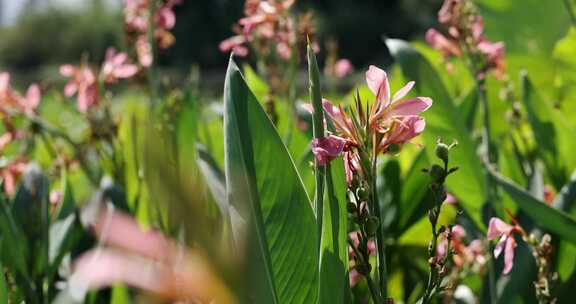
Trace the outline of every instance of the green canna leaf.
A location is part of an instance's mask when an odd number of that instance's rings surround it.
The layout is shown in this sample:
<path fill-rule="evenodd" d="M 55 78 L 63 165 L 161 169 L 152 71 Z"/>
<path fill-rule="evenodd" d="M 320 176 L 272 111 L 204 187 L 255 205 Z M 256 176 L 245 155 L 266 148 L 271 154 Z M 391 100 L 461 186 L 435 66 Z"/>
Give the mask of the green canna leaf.
<path fill-rule="evenodd" d="M 225 168 L 228 203 L 237 210 L 241 218 L 247 219 L 247 226 L 240 223 L 232 223 L 236 247 L 241 252 L 245 249 L 249 261 L 245 277 L 246 287 L 244 296 L 249 303 L 314 303 L 317 295 L 317 252 L 318 240 L 314 215 L 309 198 L 297 172 L 293 161 L 276 130 L 263 109 L 247 86 L 239 69 L 231 58 L 227 72 L 224 91 Z"/>
<path fill-rule="evenodd" d="M 567 121 L 565 117 L 549 103 L 541 97 L 532 84 L 525 71 L 521 76 L 522 98 L 532 130 L 537 143 L 537 147 L 536 151 L 545 164 L 548 172 L 554 185 L 559 188 L 565 184 L 568 180 L 569 175 L 576 166 L 576 141 L 574 141 L 574 135 L 576 131 Z"/>
<path fill-rule="evenodd" d="M 447 180 L 447 186 L 450 192 L 456 196 L 464 209 L 480 229 L 485 228 L 481 216 L 481 208 L 486 201 L 485 180 L 480 160 L 476 155 L 476 144 L 467 130 L 463 116 L 446 89 L 441 79 L 428 61 L 405 41 L 394 39 L 385 39 L 386 44 L 392 55 L 400 66 L 406 79 L 416 81 L 415 90 L 419 95 L 430 96 L 434 102 L 431 108 L 422 115 L 426 118 L 426 128 L 423 134 L 427 153 L 429 157 L 434 157 L 434 150 L 436 141 L 441 138 L 448 142 L 456 139 L 460 145 L 450 153 L 450 164 L 460 168 L 454 177 Z"/>

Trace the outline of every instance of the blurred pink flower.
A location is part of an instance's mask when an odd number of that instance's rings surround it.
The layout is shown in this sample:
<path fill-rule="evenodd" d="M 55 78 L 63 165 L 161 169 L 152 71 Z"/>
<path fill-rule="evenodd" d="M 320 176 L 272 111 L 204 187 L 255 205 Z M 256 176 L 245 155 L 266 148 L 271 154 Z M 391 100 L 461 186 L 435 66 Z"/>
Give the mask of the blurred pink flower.
<path fill-rule="evenodd" d="M 223 281 L 217 276 L 205 255 L 198 250 L 186 250 L 157 231 L 143 230 L 135 220 L 109 207 L 99 213 L 93 225 L 93 229 L 102 244 L 109 247 L 99 247 L 91 250 L 84 254 L 74 262 L 73 272 L 68 283 L 74 288 L 84 292 L 110 286 L 116 283 L 125 283 L 131 286 L 149 291 L 169 300 L 175 301 L 195 299 L 202 302 L 231 303 L 236 302 Z"/>
<path fill-rule="evenodd" d="M 40 88 L 38 84 L 33 84 L 29 86 L 25 95 L 23 96 L 18 92 L 11 87 L 10 80 L 10 74 L 5 72 L 0 73 L 0 107 L 11 107 L 18 110 L 23 112 L 28 115 L 30 115 L 34 113 L 39 105 L 40 104 L 41 96 Z"/>
<path fill-rule="evenodd" d="M 515 225 L 511 225 L 504 222 L 498 218 L 494 217 L 490 219 L 487 235 L 488 240 L 492 240 L 496 238 L 500 238 L 494 250 L 494 255 L 497 259 L 504 250 L 504 265 L 503 274 L 508 274 L 511 270 L 513 266 L 514 250 L 517 245 L 513 235 L 515 232 L 522 233 L 524 232 L 519 226 Z"/>
<path fill-rule="evenodd" d="M 343 58 L 336 61 L 333 68 L 334 74 L 334 76 L 338 78 L 342 78 L 352 73 L 354 69 L 354 68 L 350 60 L 346 59 Z"/>
<path fill-rule="evenodd" d="M 17 180 L 23 173 L 27 165 L 27 161 L 22 158 L 18 158 L 13 160 L 1 169 L 0 174 L 2 177 L 4 184 L 4 191 L 9 195 L 15 194 L 17 187 Z"/>
<path fill-rule="evenodd" d="M 431 28 L 426 33 L 425 38 L 427 43 L 432 47 L 440 51 L 443 55 L 447 57 L 454 56 L 461 56 L 461 51 L 457 41 L 451 40 L 446 37 L 436 30 Z"/>
<path fill-rule="evenodd" d="M 362 278 L 362 274 L 357 271 L 354 258 L 356 254 L 353 248 L 349 244 L 348 249 L 349 263 L 350 267 L 349 272 L 349 281 L 350 287 L 354 287 Z M 352 241 L 353 246 L 358 247 L 360 243 L 358 236 L 359 232 L 353 231 L 348 234 L 349 239 Z M 368 254 L 371 255 L 375 255 L 376 251 L 376 246 L 373 240 L 369 240 L 367 244 Z"/>
<path fill-rule="evenodd" d="M 100 72 L 105 82 L 110 83 L 115 83 L 119 79 L 125 78 L 129 78 L 135 75 L 138 71 L 137 65 L 125 63 L 128 59 L 128 55 L 123 52 L 117 53 L 114 48 L 108 48 L 106 52 L 106 57 Z"/>
<path fill-rule="evenodd" d="M 248 48 L 243 44 L 247 42 L 245 36 L 241 35 L 237 35 L 231 37 L 224 40 L 219 44 L 219 48 L 221 52 L 228 52 L 233 51 L 235 55 L 242 57 L 244 57 L 248 55 Z"/>
<path fill-rule="evenodd" d="M 312 144 L 312 151 L 321 166 L 325 166 L 332 160 L 339 156 L 342 152 L 346 142 L 344 139 L 334 135 L 329 135 L 326 137 L 313 139 Z"/>
<path fill-rule="evenodd" d="M 142 36 L 139 36 L 136 42 L 136 51 L 139 63 L 144 67 L 149 67 L 152 65 L 153 59 L 152 51 L 151 46 L 146 36 L 144 35 L 140 35 Z"/>
<path fill-rule="evenodd" d="M 77 107 L 79 112 L 85 113 L 92 107 L 98 104 L 99 98 L 98 86 L 96 77 L 91 68 L 85 65 L 78 66 L 78 67 L 67 64 L 60 67 L 60 71 L 61 75 L 71 78 L 66 85 L 64 89 L 64 94 L 67 98 L 77 94 Z"/>

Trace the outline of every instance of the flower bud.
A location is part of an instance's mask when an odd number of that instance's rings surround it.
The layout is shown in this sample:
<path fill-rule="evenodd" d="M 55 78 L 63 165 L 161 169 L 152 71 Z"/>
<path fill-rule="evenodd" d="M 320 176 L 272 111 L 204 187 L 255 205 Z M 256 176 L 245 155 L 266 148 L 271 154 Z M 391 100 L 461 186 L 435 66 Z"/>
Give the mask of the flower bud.
<path fill-rule="evenodd" d="M 373 216 L 370 216 L 367 220 L 365 224 L 365 229 L 368 235 L 369 236 L 373 236 L 375 235 L 379 225 L 379 221 L 377 217 Z"/>
<path fill-rule="evenodd" d="M 435 149 L 435 155 L 445 163 L 448 163 L 449 155 L 449 147 L 445 144 L 441 142 L 438 142 Z"/>

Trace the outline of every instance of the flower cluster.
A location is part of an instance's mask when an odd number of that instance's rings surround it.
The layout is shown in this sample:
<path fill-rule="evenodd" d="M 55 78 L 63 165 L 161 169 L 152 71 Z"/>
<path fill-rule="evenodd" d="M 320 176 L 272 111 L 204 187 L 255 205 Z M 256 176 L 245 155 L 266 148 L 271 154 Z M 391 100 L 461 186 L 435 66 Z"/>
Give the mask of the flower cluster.
<path fill-rule="evenodd" d="M 293 54 L 294 48 L 299 44 L 299 37 L 305 37 L 313 32 L 309 15 L 305 15 L 301 17 L 297 25 L 295 21 L 290 15 L 289 10 L 293 5 L 295 0 L 274 1 L 260 0 L 247 0 L 244 9 L 245 17 L 240 19 L 234 29 L 237 34 L 221 42 L 219 47 L 222 52 L 234 51 L 235 54 L 242 57 L 248 55 L 249 51 L 247 45 L 250 44 L 255 52 L 262 56 L 269 56 L 274 50 L 279 58 L 287 61 L 291 59 Z"/>
<path fill-rule="evenodd" d="M 127 63 L 128 55 L 122 52 L 118 53 L 113 48 L 109 48 L 106 53 L 106 57 L 100 70 L 99 78 L 92 68 L 86 64 L 82 64 L 78 66 L 67 64 L 60 66 L 60 75 L 70 78 L 64 89 L 64 95 L 69 98 L 77 94 L 77 108 L 82 113 L 86 113 L 88 109 L 97 105 L 99 101 L 99 80 L 107 84 L 111 84 L 115 83 L 120 79 L 130 78 L 138 72 L 138 67 L 133 64 Z"/>
<path fill-rule="evenodd" d="M 0 110 L 5 114 L 5 110 L 12 109 L 26 113 L 31 114 L 35 112 L 40 102 L 41 96 L 40 88 L 38 84 L 33 84 L 28 87 L 25 95 L 22 95 L 17 91 L 13 89 L 10 83 L 10 73 L 4 72 L 0 74 Z"/>
<path fill-rule="evenodd" d="M 181 3 L 181 0 L 167 0 L 157 9 L 151 7 L 151 1 L 147 0 L 125 0 L 124 12 L 125 20 L 125 27 L 129 37 L 134 43 L 139 63 L 144 67 L 149 67 L 153 61 L 152 47 L 148 38 L 148 31 L 153 30 L 153 35 L 160 49 L 167 49 L 176 41 L 170 30 L 175 26 L 176 18 L 173 9 L 175 5 Z M 150 12 L 154 12 L 154 16 L 150 17 Z M 151 29 L 150 21 L 154 22 Z"/>
<path fill-rule="evenodd" d="M 392 146 L 396 147 L 410 141 L 424 130 L 425 120 L 419 114 L 431 107 L 432 101 L 429 97 L 417 97 L 409 99 L 402 99 L 407 95 L 414 85 L 412 80 L 392 96 L 386 71 L 371 65 L 366 73 L 366 79 L 368 86 L 375 96 L 375 102 L 366 114 L 358 97 L 356 107 L 359 115 L 348 115 L 341 105 L 336 106 L 327 100 L 323 100 L 323 107 L 338 136 L 328 136 L 324 141 L 317 141 L 313 143 L 313 151 L 317 159 L 321 161 L 335 158 L 340 152 L 344 152 L 345 165 L 347 181 L 350 186 L 355 175 L 362 175 L 365 170 L 359 157 L 363 153 L 371 153 L 374 157 L 381 153 L 389 152 Z M 342 150 L 332 148 L 342 146 Z"/>
<path fill-rule="evenodd" d="M 486 73 L 490 71 L 494 71 L 495 75 L 500 78 L 504 73 L 504 46 L 503 42 L 490 42 L 483 33 L 484 28 L 482 17 L 477 13 L 475 8 L 471 2 L 467 0 L 445 0 L 443 5 L 438 14 L 438 21 L 447 28 L 447 34 L 445 35 L 434 29 L 429 29 L 426 34 L 426 41 L 433 47 L 437 49 L 446 57 L 459 57 L 463 55 L 469 56 L 472 64 L 476 65 L 475 70 L 479 79 L 484 78 Z M 449 69 L 452 67 L 448 65 Z"/>

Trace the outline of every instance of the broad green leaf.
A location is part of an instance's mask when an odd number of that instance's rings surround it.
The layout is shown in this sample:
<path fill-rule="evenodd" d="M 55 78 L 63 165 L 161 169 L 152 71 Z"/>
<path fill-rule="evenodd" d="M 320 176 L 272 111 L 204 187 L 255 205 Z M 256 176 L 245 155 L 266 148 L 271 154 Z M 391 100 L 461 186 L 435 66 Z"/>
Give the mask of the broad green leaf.
<path fill-rule="evenodd" d="M 537 199 L 514 183 L 491 169 L 490 173 L 500 187 L 513 199 L 523 212 L 532 218 L 537 225 L 556 234 L 563 239 L 576 244 L 576 220 L 569 215 L 563 212 L 549 206 L 544 202 Z"/>
<path fill-rule="evenodd" d="M 281 139 L 265 112 L 247 86 L 239 69 L 231 58 L 227 72 L 224 91 L 225 169 L 228 203 L 235 207 L 241 217 L 248 220 L 247 227 L 234 227 L 236 244 L 241 248 L 246 248 L 250 263 L 245 276 L 248 287 L 246 294 L 252 303 L 314 303 L 317 295 L 317 236 L 315 220 L 310 201 L 294 165 L 293 161 Z M 242 247 L 242 232 L 247 238 L 246 247 Z"/>
<path fill-rule="evenodd" d="M 456 196 L 463 207 L 479 228 L 484 228 L 481 217 L 481 209 L 486 200 L 485 179 L 480 161 L 476 155 L 476 145 L 471 136 L 468 132 L 463 117 L 436 72 L 427 60 L 405 41 L 394 39 L 386 39 L 386 43 L 392 55 L 399 64 L 406 79 L 416 81 L 415 90 L 419 95 L 432 97 L 434 104 L 423 114 L 426 119 L 426 128 L 423 134 L 427 153 L 432 158 L 436 142 L 440 137 L 448 142 L 455 140 L 459 141 L 459 146 L 451 151 L 450 156 L 451 165 L 460 167 L 454 178 L 448 179 L 447 184 L 449 191 Z"/>
<path fill-rule="evenodd" d="M 424 150 L 418 154 L 408 172 L 403 180 L 401 196 L 401 204 L 399 205 L 398 220 L 398 233 L 401 234 L 422 216 L 427 212 L 428 208 L 426 208 L 426 200 L 429 187 L 430 179 L 427 175 L 422 172 L 422 169 L 427 168 L 429 164 L 428 157 Z"/>
<path fill-rule="evenodd" d="M 576 142 L 574 138 L 576 131 L 566 120 L 564 116 L 550 105 L 547 100 L 542 99 L 541 95 L 535 89 L 525 73 L 521 74 L 522 92 L 522 99 L 525 105 L 531 127 L 538 146 L 537 153 L 543 160 L 555 186 L 559 188 L 567 182 L 569 175 L 576 167 Z"/>
<path fill-rule="evenodd" d="M 458 108 L 458 112 L 462 114 L 467 130 L 471 131 L 473 130 L 478 107 L 478 90 L 474 87 L 463 99 L 461 103 L 457 106 Z"/>
<path fill-rule="evenodd" d="M 347 242 L 348 232 L 348 216 L 346 206 L 346 184 L 342 158 L 338 158 L 327 167 L 326 178 L 325 200 L 323 206 L 323 223 L 321 235 L 320 256 L 320 261 L 319 294 L 318 303 L 347 303 L 347 294 L 349 293 L 348 266 L 348 246 Z"/>
<path fill-rule="evenodd" d="M 8 286 L 7 284 L 5 275 L 1 275 L 3 276 L 0 276 L 0 302 L 3 303 L 9 303 Z M 1 264 L 0 262 L 0 269 L 4 269 L 3 265 L 3 261 Z"/>

